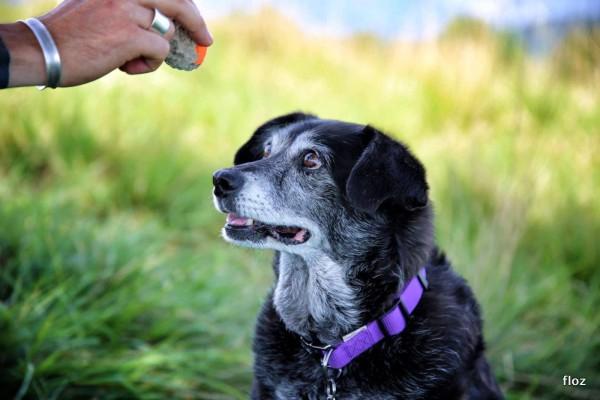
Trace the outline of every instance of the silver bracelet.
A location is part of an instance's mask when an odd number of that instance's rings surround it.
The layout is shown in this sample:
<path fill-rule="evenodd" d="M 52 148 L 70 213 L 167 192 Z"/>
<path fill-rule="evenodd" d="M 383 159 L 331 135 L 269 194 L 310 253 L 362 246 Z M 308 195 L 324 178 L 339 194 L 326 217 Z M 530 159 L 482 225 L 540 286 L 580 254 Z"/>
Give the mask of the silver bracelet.
<path fill-rule="evenodd" d="M 28 26 L 34 34 L 43 52 L 45 63 L 47 82 L 45 86 L 38 87 L 40 90 L 46 87 L 55 88 L 58 86 L 61 76 L 61 62 L 59 53 L 56 45 L 50 33 L 43 23 L 36 18 L 31 17 L 25 20 L 19 20 Z"/>

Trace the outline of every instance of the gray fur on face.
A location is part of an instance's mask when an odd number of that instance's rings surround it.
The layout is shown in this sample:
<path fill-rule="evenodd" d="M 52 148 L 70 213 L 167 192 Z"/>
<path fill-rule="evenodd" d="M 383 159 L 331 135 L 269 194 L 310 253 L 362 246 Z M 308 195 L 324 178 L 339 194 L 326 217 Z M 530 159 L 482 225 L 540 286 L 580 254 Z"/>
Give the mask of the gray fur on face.
<path fill-rule="evenodd" d="M 358 327 L 360 302 L 356 291 L 348 283 L 348 266 L 362 256 L 360 243 L 366 241 L 373 245 L 379 238 L 372 233 L 378 222 L 372 217 L 368 218 L 341 206 L 339 191 L 331 175 L 328 149 L 314 140 L 310 130 L 292 138 L 285 129 L 275 132 L 265 140 L 265 146 L 270 145 L 272 154 L 266 159 L 261 161 L 262 165 L 244 171 L 245 185 L 228 206 L 238 214 L 266 223 L 302 227 L 309 230 L 311 237 L 307 242 L 299 245 L 287 245 L 268 236 L 261 242 L 251 241 L 239 242 L 229 237 L 224 229 L 223 235 L 226 240 L 251 247 L 270 248 L 281 252 L 274 298 L 274 305 L 289 329 L 307 337 L 310 331 L 328 332 L 318 338 L 325 342 L 335 342 L 342 335 Z M 302 156 L 306 150 L 316 150 L 324 163 L 320 169 L 307 172 L 295 167 L 301 163 Z"/>

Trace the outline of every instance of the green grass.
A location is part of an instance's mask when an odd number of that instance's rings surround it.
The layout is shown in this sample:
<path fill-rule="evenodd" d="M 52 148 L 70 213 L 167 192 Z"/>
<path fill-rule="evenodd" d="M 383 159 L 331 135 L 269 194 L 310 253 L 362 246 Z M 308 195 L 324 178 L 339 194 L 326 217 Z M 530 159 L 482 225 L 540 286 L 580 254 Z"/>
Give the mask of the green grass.
<path fill-rule="evenodd" d="M 427 166 L 436 212 L 438 241 L 474 288 L 484 312 L 489 355 L 498 378 L 511 399 L 551 398 L 600 399 L 600 157 L 600 82 L 572 80 L 555 74 L 548 61 L 532 60 L 518 52 L 509 59 L 492 38 L 459 38 L 416 46 L 400 44 L 385 45 L 364 37 L 343 41 L 307 37 L 269 11 L 255 17 L 239 15 L 212 25 L 217 40 L 200 71 L 185 74 L 164 68 L 149 76 L 128 77 L 118 73 L 84 87 L 56 91 L 14 90 L 0 92 L 0 387 L 7 398 L 73 399 L 86 398 L 173 398 L 246 399 L 251 379 L 251 339 L 255 314 L 272 280 L 268 253 L 231 247 L 218 237 L 223 217 L 212 209 L 210 172 L 231 163 L 234 152 L 258 124 L 281 113 L 302 109 L 327 117 L 374 124 L 408 143 Z M 588 378 L 585 388 L 563 388 L 562 375 Z M 12 9 L 13 18 L 30 13 Z"/>

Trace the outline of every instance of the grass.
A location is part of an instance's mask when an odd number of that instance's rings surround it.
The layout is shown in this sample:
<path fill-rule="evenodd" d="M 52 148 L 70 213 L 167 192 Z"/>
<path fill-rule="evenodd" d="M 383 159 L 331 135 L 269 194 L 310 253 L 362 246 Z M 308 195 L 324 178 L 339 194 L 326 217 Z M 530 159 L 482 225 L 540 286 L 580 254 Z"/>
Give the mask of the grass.
<path fill-rule="evenodd" d="M 117 73 L 84 87 L 56 91 L 14 90 L 0 92 L 0 385 L 8 399 L 145 398 L 246 399 L 251 379 L 251 339 L 255 314 L 272 280 L 268 253 L 234 248 L 218 238 L 223 217 L 212 209 L 210 172 L 231 163 L 234 151 L 259 123 L 278 114 L 300 109 L 328 117 L 374 124 L 408 143 L 427 166 L 437 217 L 437 239 L 459 270 L 471 283 L 483 307 L 490 360 L 509 399 L 558 398 L 600 399 L 600 175 L 600 82 L 597 74 L 586 82 L 557 75 L 548 60 L 530 59 L 520 51 L 505 53 L 492 36 L 473 38 L 466 36 L 417 45 L 378 42 L 367 37 L 344 40 L 308 37 L 281 17 L 267 10 L 256 16 L 236 15 L 211 25 L 216 41 L 199 72 L 183 73 L 162 68 L 158 73 L 133 78 Z M 562 387 L 562 375 L 587 378 L 587 387 Z M 32 15 L 31 9 L 9 8 L 8 17 Z"/>

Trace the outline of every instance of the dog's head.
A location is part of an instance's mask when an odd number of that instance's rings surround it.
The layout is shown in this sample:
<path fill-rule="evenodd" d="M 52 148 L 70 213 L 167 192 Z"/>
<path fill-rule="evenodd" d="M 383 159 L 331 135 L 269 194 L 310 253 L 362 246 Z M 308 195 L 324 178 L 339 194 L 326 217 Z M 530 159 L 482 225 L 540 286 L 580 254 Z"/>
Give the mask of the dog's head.
<path fill-rule="evenodd" d="M 302 255 L 312 251 L 344 251 L 357 248 L 357 240 L 377 240 L 383 231 L 395 224 L 404 224 L 412 213 L 417 213 L 428 205 L 428 188 L 423 167 L 406 147 L 373 128 L 368 126 L 318 118 L 309 114 L 293 113 L 276 118 L 260 126 L 235 155 L 235 167 L 219 170 L 214 175 L 214 202 L 219 210 L 228 214 L 223 236 L 228 241 L 252 247 L 268 248 Z M 353 246 L 343 246 L 351 241 Z"/>

